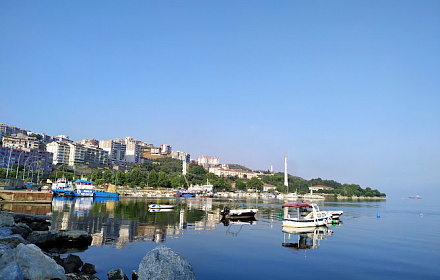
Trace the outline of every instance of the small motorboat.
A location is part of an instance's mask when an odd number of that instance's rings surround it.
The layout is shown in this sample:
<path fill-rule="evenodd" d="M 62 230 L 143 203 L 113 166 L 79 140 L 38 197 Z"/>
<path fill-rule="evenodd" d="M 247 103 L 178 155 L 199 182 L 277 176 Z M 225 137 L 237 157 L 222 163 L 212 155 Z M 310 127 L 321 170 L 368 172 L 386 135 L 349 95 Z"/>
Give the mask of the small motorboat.
<path fill-rule="evenodd" d="M 148 210 L 150 213 L 155 212 L 170 212 L 174 211 L 174 208 L 149 208 L 149 210 Z"/>
<path fill-rule="evenodd" d="M 174 209 L 175 205 L 165 204 L 150 204 L 149 207 L 149 209 Z"/>
<path fill-rule="evenodd" d="M 332 219 L 331 214 L 326 211 L 320 211 L 317 205 L 313 203 L 290 202 L 282 205 L 285 211 L 284 212 L 283 227 L 291 227 L 295 228 L 308 227 L 321 226 L 331 223 Z M 288 212 L 289 207 L 295 209 L 296 215 L 290 215 Z"/>
<path fill-rule="evenodd" d="M 255 216 L 255 215 L 258 211 L 258 209 L 229 209 L 228 207 L 224 207 L 224 208 L 220 213 L 224 218 L 231 219 L 236 219 L 251 218 Z"/>

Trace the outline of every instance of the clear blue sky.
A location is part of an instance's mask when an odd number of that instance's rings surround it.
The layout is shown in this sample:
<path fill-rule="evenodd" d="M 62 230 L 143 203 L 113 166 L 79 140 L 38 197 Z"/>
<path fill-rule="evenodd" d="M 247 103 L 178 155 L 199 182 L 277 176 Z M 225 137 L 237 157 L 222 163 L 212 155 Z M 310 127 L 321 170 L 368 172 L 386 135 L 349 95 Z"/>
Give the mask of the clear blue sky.
<path fill-rule="evenodd" d="M 86 138 L 107 139 L 129 136 L 157 145 L 168 143 L 176 150 L 188 152 L 194 158 L 200 155 L 217 155 L 222 163 L 239 163 L 254 169 L 269 169 L 272 164 L 276 171 L 283 171 L 284 155 L 288 155 L 289 173 L 308 179 L 320 177 L 385 190 L 401 188 L 439 187 L 440 177 L 440 1 L 233 1 L 0 1 L 0 122 L 51 135 L 67 134 L 75 141 Z"/>

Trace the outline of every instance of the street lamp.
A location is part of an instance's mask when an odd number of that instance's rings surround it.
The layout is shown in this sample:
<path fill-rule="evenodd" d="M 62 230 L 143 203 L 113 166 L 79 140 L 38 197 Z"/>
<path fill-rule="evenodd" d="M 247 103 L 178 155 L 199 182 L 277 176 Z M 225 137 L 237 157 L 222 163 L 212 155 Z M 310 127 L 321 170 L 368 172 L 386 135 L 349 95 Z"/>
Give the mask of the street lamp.
<path fill-rule="evenodd" d="M 24 181 L 25 173 L 26 162 L 30 159 L 34 157 L 37 158 L 36 156 L 32 156 L 28 158 L 27 158 L 24 163 L 23 172 L 23 179 Z"/>
<path fill-rule="evenodd" d="M 25 152 L 25 150 L 23 150 L 20 154 L 18 158 L 17 167 L 16 179 L 18 179 L 18 175 L 19 169 L 20 158 L 23 152 Z"/>
<path fill-rule="evenodd" d="M 12 153 L 12 147 L 10 146 L 8 146 L 10 150 L 10 153 L 8 161 L 7 170 L 6 177 L 6 181 L 8 178 L 9 169 L 10 165 L 10 161 Z"/>

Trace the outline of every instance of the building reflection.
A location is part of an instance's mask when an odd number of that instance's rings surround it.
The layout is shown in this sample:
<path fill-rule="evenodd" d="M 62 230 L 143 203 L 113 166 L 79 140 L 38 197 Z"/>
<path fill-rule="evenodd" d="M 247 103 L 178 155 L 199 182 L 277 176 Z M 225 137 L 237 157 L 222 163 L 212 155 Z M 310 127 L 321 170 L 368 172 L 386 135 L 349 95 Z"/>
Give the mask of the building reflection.
<path fill-rule="evenodd" d="M 52 229 L 67 230 L 83 230 L 89 232 L 93 236 L 92 246 L 112 245 L 118 248 L 123 248 L 127 242 L 140 241 L 150 241 L 160 243 L 169 238 L 180 238 L 186 229 L 201 230 L 214 230 L 219 222 L 220 209 L 213 209 L 212 199 L 202 199 L 198 198 L 175 201 L 176 206 L 173 211 L 148 212 L 148 203 L 152 200 L 130 199 L 123 199 L 119 201 L 111 200 L 95 200 L 91 198 L 77 198 L 73 199 L 63 198 L 54 198 L 52 205 Z"/>

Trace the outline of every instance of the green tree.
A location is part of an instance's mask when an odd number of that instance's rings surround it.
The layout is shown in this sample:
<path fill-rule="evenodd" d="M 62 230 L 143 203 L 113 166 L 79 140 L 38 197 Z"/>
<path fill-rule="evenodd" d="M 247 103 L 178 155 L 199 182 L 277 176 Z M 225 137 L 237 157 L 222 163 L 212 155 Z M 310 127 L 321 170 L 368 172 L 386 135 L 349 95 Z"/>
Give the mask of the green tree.
<path fill-rule="evenodd" d="M 129 174 L 129 176 L 130 182 L 135 184 L 136 185 L 140 185 L 140 183 L 143 179 L 143 175 L 139 168 L 135 167 Z"/>
<path fill-rule="evenodd" d="M 154 171 L 156 170 L 152 170 L 149 174 L 147 180 L 147 184 L 151 187 L 157 187 L 158 183 L 158 177 L 156 172 Z"/>
<path fill-rule="evenodd" d="M 236 178 L 235 184 L 235 188 L 238 190 L 246 190 L 246 184 L 243 180 L 238 178 L 237 180 Z"/>
<path fill-rule="evenodd" d="M 247 185 L 249 189 L 255 189 L 262 192 L 264 184 L 262 180 L 261 180 L 256 177 L 254 177 L 249 180 L 248 179 Z"/>
<path fill-rule="evenodd" d="M 158 173 L 158 178 L 157 183 L 159 187 L 163 187 L 168 188 L 171 186 L 171 183 L 166 173 L 161 171 L 161 172 Z"/>

